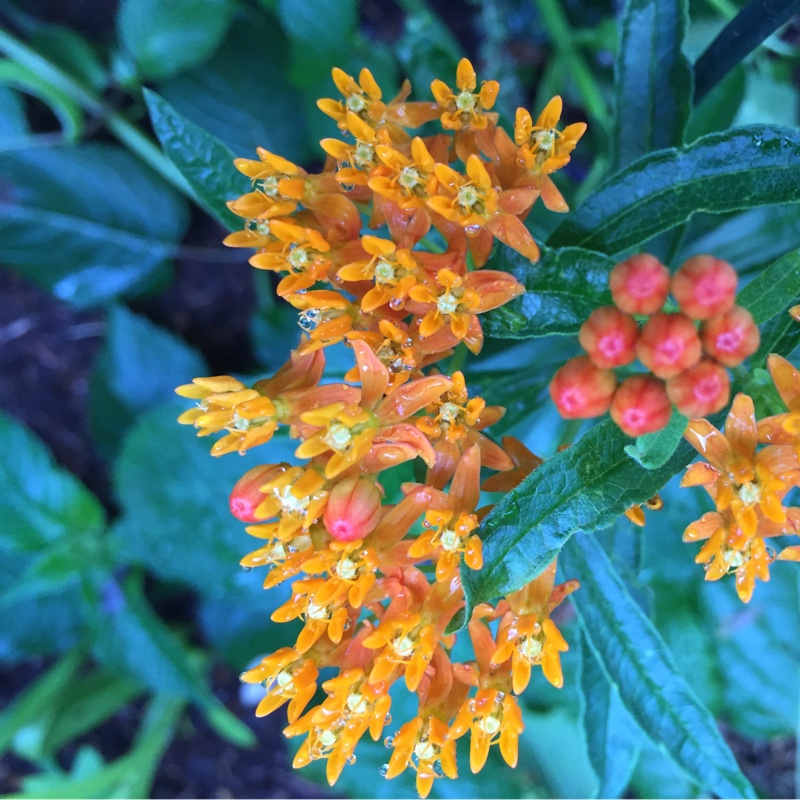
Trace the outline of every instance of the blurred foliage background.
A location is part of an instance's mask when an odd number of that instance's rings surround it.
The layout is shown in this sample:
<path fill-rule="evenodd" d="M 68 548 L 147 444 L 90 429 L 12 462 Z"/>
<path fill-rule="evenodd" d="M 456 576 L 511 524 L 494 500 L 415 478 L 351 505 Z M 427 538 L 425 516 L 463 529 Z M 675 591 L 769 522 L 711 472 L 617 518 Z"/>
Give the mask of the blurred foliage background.
<path fill-rule="evenodd" d="M 252 719 L 254 697 L 239 688 L 237 673 L 255 658 L 293 640 L 293 629 L 268 619 L 286 593 L 261 591 L 261 576 L 236 567 L 250 543 L 227 511 L 227 493 L 250 465 L 290 454 L 290 443 L 278 439 L 268 457 L 210 459 L 207 444 L 176 424 L 175 386 L 203 374 L 261 375 L 281 365 L 298 336 L 294 310 L 276 300 L 268 275 L 253 273 L 242 253 L 220 246 L 225 230 L 163 154 L 157 139 L 193 159 L 196 185 L 213 176 L 208 166 L 265 147 L 313 170 L 321 161 L 318 139 L 337 134 L 314 100 L 335 94 L 329 71 L 335 64 L 351 74 L 368 65 L 389 96 L 407 75 L 421 99 L 434 76 L 450 81 L 463 54 L 503 86 L 498 107 L 507 123 L 519 104 L 538 111 L 554 93 L 564 96 L 566 121 L 588 120 L 590 129 L 558 183 L 572 206 L 610 171 L 613 126 L 613 83 L 620 5 L 610 0 L 334 0 L 1 0 L 0 5 L 0 448 L 0 792 L 18 797 L 316 796 L 326 792 L 320 770 L 293 774 L 280 718 Z M 644 535 L 624 520 L 609 534 L 615 551 L 642 549 L 640 572 L 629 576 L 693 688 L 715 713 L 750 779 L 768 796 L 796 797 L 793 773 L 800 665 L 795 574 L 777 575 L 749 607 L 739 608 L 732 591 L 708 590 L 674 532 L 705 509 L 702 498 L 669 487 L 664 511 L 651 517 Z M 434 787 L 434 796 L 583 797 L 598 792 L 581 726 L 582 694 L 593 676 L 578 675 L 579 640 L 565 657 L 566 688 L 560 693 L 539 679 L 525 695 L 526 730 L 517 771 L 501 767 Z M 693 110 L 689 138 L 751 122 L 799 124 L 800 28 L 796 17 L 733 69 Z M 543 457 L 558 417 L 544 400 L 546 382 L 574 345 L 556 337 L 512 346 L 489 341 L 471 380 L 490 402 L 510 407 L 500 432 L 523 432 Z M 800 207 L 791 205 L 720 216 L 696 214 L 675 258 L 710 250 L 748 274 L 800 243 Z M 607 792 L 637 796 L 698 796 L 698 791 L 617 712 L 608 723 L 627 764 Z M 363 743 L 335 790 L 348 796 L 414 796 L 409 777 L 378 782 L 376 772 L 387 756 L 382 744 Z M 740 0 L 692 0 L 685 52 L 694 61 L 745 4 Z M 167 103 L 188 122 L 181 132 L 150 124 L 147 104 Z M 541 215 L 532 224 L 542 238 L 559 218 Z M 244 191 L 243 179 L 230 168 L 229 196 Z"/>

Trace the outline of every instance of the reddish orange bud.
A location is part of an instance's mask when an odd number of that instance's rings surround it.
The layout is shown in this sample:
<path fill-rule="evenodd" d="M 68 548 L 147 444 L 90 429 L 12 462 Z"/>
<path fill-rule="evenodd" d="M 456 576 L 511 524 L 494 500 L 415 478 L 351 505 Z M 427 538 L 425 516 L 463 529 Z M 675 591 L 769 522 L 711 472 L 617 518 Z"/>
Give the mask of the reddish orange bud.
<path fill-rule="evenodd" d="M 338 541 L 349 542 L 364 538 L 375 529 L 380 518 L 382 494 L 375 482 L 364 478 L 350 477 L 339 482 L 331 491 L 323 517 L 324 525 L 331 536 Z"/>
<path fill-rule="evenodd" d="M 261 465 L 251 469 L 237 481 L 229 497 L 229 505 L 231 513 L 239 520 L 250 523 L 260 521 L 259 517 L 255 516 L 255 509 L 265 500 L 264 495 L 259 491 L 260 487 L 275 477 L 282 468 L 278 465 Z"/>
<path fill-rule="evenodd" d="M 631 314 L 652 314 L 661 310 L 667 298 L 670 278 L 669 270 L 654 256 L 647 254 L 639 254 L 617 264 L 612 270 L 609 276 L 609 285 L 615 305 L 622 311 Z"/>
<path fill-rule="evenodd" d="M 712 361 L 704 360 L 694 367 L 667 381 L 666 389 L 669 399 L 681 413 L 690 418 L 701 418 L 720 410 L 728 403 L 730 392 L 729 376 L 724 368 Z"/>
<path fill-rule="evenodd" d="M 701 327 L 701 337 L 704 350 L 721 364 L 728 367 L 735 366 L 757 351 L 760 341 L 760 334 L 751 314 L 743 307 L 734 305 L 728 312 L 705 321 Z"/>
<path fill-rule="evenodd" d="M 663 381 L 649 375 L 635 375 L 626 379 L 620 386 L 614 396 L 610 409 L 611 417 L 626 434 L 633 437 L 660 430 L 668 424 L 672 409 Z"/>
<path fill-rule="evenodd" d="M 587 356 L 580 356 L 570 360 L 556 372 L 549 386 L 550 395 L 562 417 L 570 419 L 575 418 L 589 418 L 601 415 L 608 409 L 618 381 L 612 371 L 596 367 Z"/>
<path fill-rule="evenodd" d="M 670 378 L 695 365 L 701 357 L 701 342 L 695 326 L 689 318 L 682 314 L 659 313 L 651 317 L 642 330 L 636 345 L 636 354 L 641 362 L 656 376 L 662 378 Z"/>
<path fill-rule="evenodd" d="M 704 320 L 724 313 L 732 308 L 735 300 L 738 278 L 736 271 L 726 262 L 708 255 L 690 257 L 672 277 L 671 291 L 682 311 L 693 319 Z"/>
<path fill-rule="evenodd" d="M 612 368 L 628 364 L 635 359 L 635 345 L 639 332 L 638 325 L 634 319 L 613 306 L 606 306 L 595 310 L 583 324 L 579 332 L 579 342 L 593 363 L 600 368 Z"/>

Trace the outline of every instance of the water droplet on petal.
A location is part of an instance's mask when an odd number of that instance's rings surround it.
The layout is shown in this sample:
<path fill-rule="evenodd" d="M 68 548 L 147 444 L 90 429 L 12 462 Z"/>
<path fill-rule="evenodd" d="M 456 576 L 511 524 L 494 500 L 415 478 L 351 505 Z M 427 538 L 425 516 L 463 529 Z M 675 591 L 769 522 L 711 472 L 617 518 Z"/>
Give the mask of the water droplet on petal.
<path fill-rule="evenodd" d="M 384 739 L 384 746 L 388 748 L 393 748 L 394 746 L 394 737 L 390 736 L 389 736 Z"/>
<path fill-rule="evenodd" d="M 381 777 L 386 777 L 388 773 L 389 769 L 389 765 L 387 764 L 383 764 L 380 768 L 379 770 Z"/>

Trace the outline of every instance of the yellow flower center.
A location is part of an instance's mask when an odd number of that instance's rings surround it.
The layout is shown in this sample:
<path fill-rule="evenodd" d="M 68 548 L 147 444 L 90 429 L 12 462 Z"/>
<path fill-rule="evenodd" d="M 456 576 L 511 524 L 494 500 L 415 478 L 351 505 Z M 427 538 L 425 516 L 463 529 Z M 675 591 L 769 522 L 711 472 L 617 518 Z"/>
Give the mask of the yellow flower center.
<path fill-rule="evenodd" d="M 273 494 L 280 503 L 282 512 L 288 515 L 300 516 L 306 513 L 310 502 L 310 498 L 304 497 L 299 499 L 293 494 L 291 485 L 273 489 Z"/>
<path fill-rule="evenodd" d="M 279 195 L 279 182 L 285 176 L 277 175 L 272 175 L 260 180 L 259 187 L 263 193 L 272 198 L 277 198 Z"/>
<path fill-rule="evenodd" d="M 759 485 L 755 482 L 747 482 L 739 488 L 738 495 L 742 502 L 747 506 L 752 506 L 760 500 L 761 492 Z"/>
<path fill-rule="evenodd" d="M 478 99 L 477 95 L 465 90 L 455 96 L 455 105 L 459 112 L 470 114 L 474 112 L 477 104 Z"/>
<path fill-rule="evenodd" d="M 462 213 L 466 214 L 473 213 L 480 214 L 485 210 L 483 194 L 473 185 L 467 184 L 462 186 L 458 189 L 456 201 L 462 210 Z"/>
<path fill-rule="evenodd" d="M 424 736 L 419 739 L 414 748 L 414 754 L 420 762 L 430 762 L 437 758 L 440 752 L 440 748 L 430 741 L 426 736 Z"/>
<path fill-rule="evenodd" d="M 376 282 L 380 285 L 394 285 L 398 282 L 398 277 L 396 273 L 396 266 L 381 256 L 376 264 L 374 272 Z"/>
<path fill-rule="evenodd" d="M 337 420 L 332 420 L 329 425 L 326 434 L 322 437 L 322 441 L 337 452 L 343 452 L 349 449 L 353 443 L 353 436 L 351 430 L 344 424 Z"/>
<path fill-rule="evenodd" d="M 453 290 L 448 290 L 438 297 L 436 303 L 439 310 L 442 314 L 447 315 L 454 314 L 457 310 L 459 305 L 460 297 L 454 294 Z"/>
<path fill-rule="evenodd" d="M 350 94 L 346 100 L 346 105 L 347 109 L 359 115 L 367 109 L 367 102 L 363 94 Z"/>
<path fill-rule="evenodd" d="M 420 195 L 424 193 L 425 185 L 425 181 L 415 167 L 405 167 L 400 173 L 398 179 L 398 183 L 410 194 Z"/>
<path fill-rule="evenodd" d="M 520 655 L 529 663 L 533 663 L 540 658 L 543 648 L 543 644 L 540 637 L 536 636 L 525 635 L 518 640 L 517 648 Z"/>
<path fill-rule="evenodd" d="M 376 162 L 376 156 L 374 148 L 371 144 L 363 142 L 359 140 L 353 152 L 355 165 L 359 169 L 370 169 Z"/>

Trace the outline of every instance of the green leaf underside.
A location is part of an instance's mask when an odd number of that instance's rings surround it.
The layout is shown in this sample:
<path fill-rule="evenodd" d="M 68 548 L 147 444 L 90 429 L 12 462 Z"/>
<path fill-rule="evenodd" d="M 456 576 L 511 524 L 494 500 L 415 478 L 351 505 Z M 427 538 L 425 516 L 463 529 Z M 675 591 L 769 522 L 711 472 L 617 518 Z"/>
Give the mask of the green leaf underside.
<path fill-rule="evenodd" d="M 740 771 L 733 755 L 720 734 L 714 719 L 675 668 L 668 650 L 657 631 L 629 594 L 624 583 L 597 542 L 590 536 L 582 536 L 562 553 L 561 566 L 570 577 L 579 579 L 582 587 L 570 598 L 579 617 L 584 634 L 609 681 L 617 687 L 623 704 L 645 733 L 668 752 L 671 757 L 689 776 L 721 797 L 755 797 L 755 792 Z"/>
<path fill-rule="evenodd" d="M 618 170 L 638 158 L 653 151 L 682 145 L 683 131 L 689 116 L 692 86 L 692 76 L 688 61 L 681 50 L 687 19 L 686 0 L 627 0 L 620 24 L 620 44 L 615 70 L 616 106 L 614 138 L 614 170 Z"/>
<path fill-rule="evenodd" d="M 225 227 L 232 231 L 243 228 L 243 220 L 227 208 L 225 201 L 235 199 L 249 190 L 249 182 L 233 165 L 234 153 L 217 138 L 185 118 L 155 92 L 145 89 L 144 94 L 154 131 L 166 154 L 181 173 L 203 203 Z"/>
<path fill-rule="evenodd" d="M 639 730 L 623 706 L 616 686 L 608 680 L 596 657 L 586 642 L 585 636 L 581 635 L 579 641 L 581 660 L 580 682 L 581 720 L 585 734 L 589 758 L 599 782 L 596 796 L 600 798 L 618 798 L 625 792 L 637 762 L 640 736 Z"/>
<path fill-rule="evenodd" d="M 577 248 L 568 247 L 557 250 L 542 248 L 542 258 L 534 264 L 515 251 L 502 246 L 486 267 L 512 273 L 525 287 L 526 293 L 481 318 L 485 336 L 506 339 L 525 339 L 554 334 L 576 334 L 584 321 L 597 307 L 612 302 L 608 286 L 608 274 L 614 265 L 614 260 L 603 254 Z"/>
<path fill-rule="evenodd" d="M 800 201 L 800 130 L 764 125 L 753 125 L 707 136 L 683 148 L 659 151 L 643 157 L 613 176 L 587 198 L 553 234 L 548 244 L 555 247 L 576 246 L 613 254 L 641 244 L 657 234 L 684 223 L 696 212 L 722 213 L 775 203 Z"/>
<path fill-rule="evenodd" d="M 3 262 L 53 293 L 58 297 L 80 307 L 96 305 L 141 289 L 169 260 L 182 237 L 188 221 L 185 201 L 133 156 L 117 147 L 99 144 L 86 144 L 77 146 L 47 148 L 45 158 L 41 148 L 22 149 L 0 154 L 0 172 L 12 186 L 10 202 L 0 204 L 0 238 L 4 243 Z"/>
<path fill-rule="evenodd" d="M 635 444 L 626 446 L 624 451 L 646 469 L 654 469 L 663 466 L 675 451 L 683 436 L 688 420 L 674 408 L 670 420 L 666 427 L 659 431 L 637 437 Z"/>

